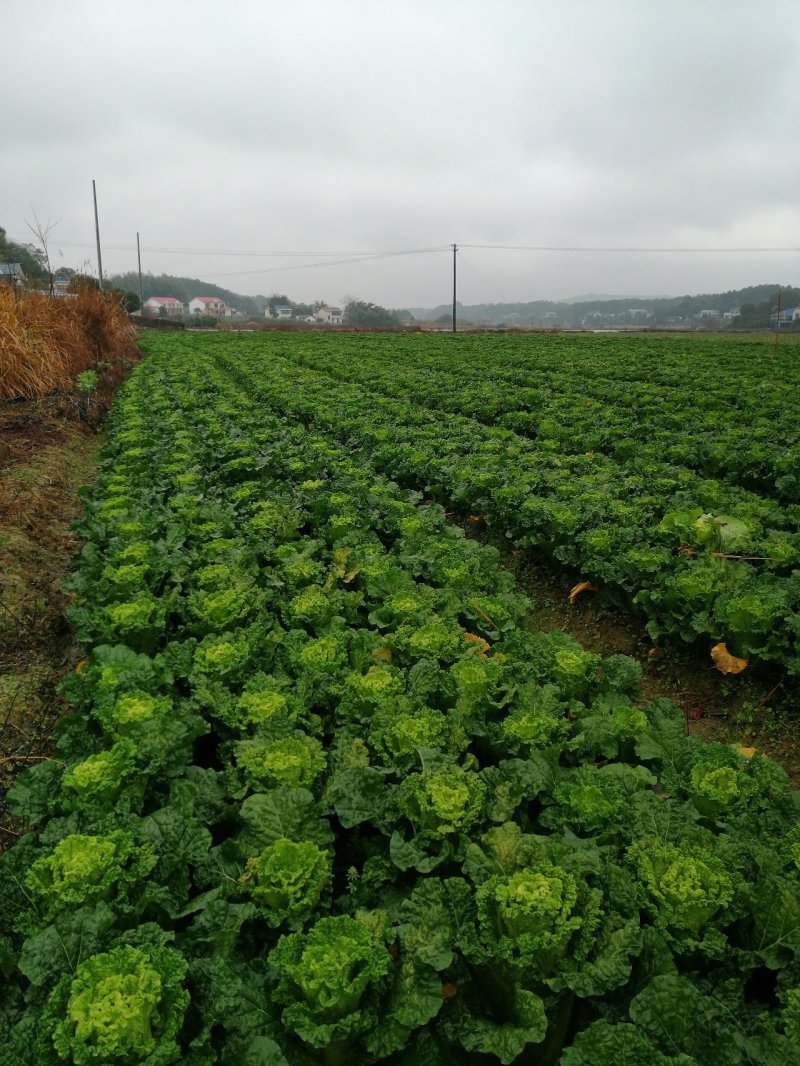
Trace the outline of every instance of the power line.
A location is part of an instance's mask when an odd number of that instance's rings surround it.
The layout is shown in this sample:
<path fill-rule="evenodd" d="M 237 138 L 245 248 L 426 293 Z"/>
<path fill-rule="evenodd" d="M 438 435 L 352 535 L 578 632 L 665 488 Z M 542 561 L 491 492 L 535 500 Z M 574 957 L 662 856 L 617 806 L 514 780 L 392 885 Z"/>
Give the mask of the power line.
<path fill-rule="evenodd" d="M 733 253 L 737 254 L 756 253 L 799 253 L 800 247 L 690 247 L 602 246 L 561 246 L 537 245 L 461 244 L 460 248 L 509 251 L 520 251 L 574 253 L 604 253 L 687 254 L 718 254 Z"/>
<path fill-rule="evenodd" d="M 496 285 L 472 264 L 463 254 L 461 250 L 463 246 L 459 246 L 458 254 L 461 260 L 472 269 L 475 274 L 487 285 L 495 291 L 500 297 L 502 302 L 509 302 L 504 294 L 498 289 Z"/>
<path fill-rule="evenodd" d="M 307 257 L 315 259 L 370 256 L 379 255 L 407 254 L 386 249 L 377 249 L 327 252 L 315 251 L 294 252 L 286 251 L 267 251 L 185 248 L 143 245 L 145 251 L 152 254 L 168 254 L 268 258 L 302 258 Z M 60 241 L 59 246 L 74 248 L 94 248 L 89 243 Z M 134 246 L 118 246 L 105 244 L 107 250 L 127 252 L 134 252 L 138 249 Z M 438 250 L 447 246 L 441 246 Z M 434 249 L 422 249 L 425 251 Z"/>
<path fill-rule="evenodd" d="M 451 246 L 441 246 L 364 255 L 356 257 L 316 262 L 259 268 L 249 270 L 213 273 L 208 274 L 207 277 L 212 278 L 229 277 L 320 268 L 369 262 L 383 259 L 443 251 Z"/>

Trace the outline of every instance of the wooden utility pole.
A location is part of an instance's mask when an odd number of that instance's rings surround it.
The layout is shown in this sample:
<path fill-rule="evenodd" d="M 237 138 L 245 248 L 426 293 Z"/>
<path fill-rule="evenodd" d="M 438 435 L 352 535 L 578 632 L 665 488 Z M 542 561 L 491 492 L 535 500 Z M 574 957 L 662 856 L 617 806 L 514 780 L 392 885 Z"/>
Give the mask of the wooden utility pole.
<path fill-rule="evenodd" d="M 777 295 L 777 307 L 776 324 L 774 348 L 777 353 L 779 333 L 780 335 L 780 327 L 781 299 L 782 293 L 779 288 Z"/>
<path fill-rule="evenodd" d="M 137 249 L 138 275 L 139 283 L 140 305 L 140 314 L 144 315 L 143 285 L 142 280 L 140 245 L 140 238 L 138 230 L 136 235 Z"/>
<path fill-rule="evenodd" d="M 457 246 L 454 242 L 452 246 L 453 252 L 453 286 L 452 309 L 452 331 L 454 335 L 457 331 L 456 312 L 457 267 L 456 266 L 457 250 Z"/>
<path fill-rule="evenodd" d="M 103 291 L 103 279 L 101 253 L 100 237 L 98 215 L 96 188 L 95 180 L 92 179 L 95 224 L 96 234 L 97 256 L 99 284 L 100 291 Z"/>

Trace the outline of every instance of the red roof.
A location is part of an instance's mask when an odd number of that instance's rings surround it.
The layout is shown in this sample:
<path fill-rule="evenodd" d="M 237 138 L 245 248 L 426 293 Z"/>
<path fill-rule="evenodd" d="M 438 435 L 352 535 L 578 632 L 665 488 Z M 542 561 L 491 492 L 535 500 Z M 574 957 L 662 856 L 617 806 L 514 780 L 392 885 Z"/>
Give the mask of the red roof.
<path fill-rule="evenodd" d="M 205 303 L 225 303 L 221 298 L 208 296 L 199 296 L 195 298 L 195 299 Z"/>

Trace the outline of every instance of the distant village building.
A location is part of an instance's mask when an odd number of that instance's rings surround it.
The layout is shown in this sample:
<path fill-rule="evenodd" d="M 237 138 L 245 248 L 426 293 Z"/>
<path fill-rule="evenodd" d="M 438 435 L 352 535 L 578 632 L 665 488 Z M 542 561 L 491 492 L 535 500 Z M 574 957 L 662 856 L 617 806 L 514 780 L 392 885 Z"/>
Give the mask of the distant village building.
<path fill-rule="evenodd" d="M 148 314 L 160 316 L 179 317 L 184 314 L 184 306 L 181 301 L 173 297 L 152 296 L 145 300 L 143 307 Z"/>
<path fill-rule="evenodd" d="M 800 307 L 796 308 L 784 308 L 779 312 L 773 312 L 770 317 L 770 328 L 774 330 L 788 328 L 800 322 Z"/>
<path fill-rule="evenodd" d="M 224 301 L 217 297 L 207 296 L 198 296 L 189 301 L 189 311 L 191 315 L 206 315 L 218 317 L 229 317 L 233 310 L 228 308 Z"/>
<path fill-rule="evenodd" d="M 343 313 L 341 308 L 324 305 L 316 311 L 315 317 L 316 321 L 331 325 L 338 325 L 343 323 Z"/>
<path fill-rule="evenodd" d="M 280 320 L 287 320 L 292 318 L 293 312 L 291 307 L 284 305 L 277 305 L 273 308 L 267 307 L 265 310 L 265 317 L 274 317 Z"/>
<path fill-rule="evenodd" d="M 0 263 L 0 284 L 6 284 L 14 287 L 25 285 L 27 280 L 20 263 Z"/>

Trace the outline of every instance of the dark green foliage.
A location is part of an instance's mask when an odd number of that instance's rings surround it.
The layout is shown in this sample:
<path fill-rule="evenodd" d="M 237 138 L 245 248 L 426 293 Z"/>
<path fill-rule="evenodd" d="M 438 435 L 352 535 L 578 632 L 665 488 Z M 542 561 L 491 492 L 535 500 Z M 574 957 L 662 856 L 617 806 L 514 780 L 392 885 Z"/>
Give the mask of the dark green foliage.
<path fill-rule="evenodd" d="M 383 476 L 361 449 L 314 425 L 326 408 L 278 366 L 269 378 L 244 341 L 234 359 L 223 336 L 153 336 L 150 354 L 117 397 L 100 474 L 79 528 L 85 542 L 69 587 L 88 660 L 63 686 L 74 710 L 59 729 L 56 757 L 20 775 L 10 800 L 32 829 L 0 862 L 0 1061 L 28 1066 L 147 1064 L 511 1063 L 774 1064 L 800 1059 L 800 858 L 797 796 L 772 762 L 686 738 L 682 715 L 669 701 L 642 701 L 636 662 L 588 653 L 562 632 L 532 634 L 524 625 L 528 604 L 491 550 L 448 524 L 443 508 Z M 465 460 L 449 452 L 467 501 L 496 490 L 493 441 L 486 437 Z M 415 485 L 418 458 L 412 441 L 394 473 Z M 560 504 L 546 519 L 561 522 L 560 544 L 579 510 Z M 389 430 L 374 450 L 393 447 Z"/>

